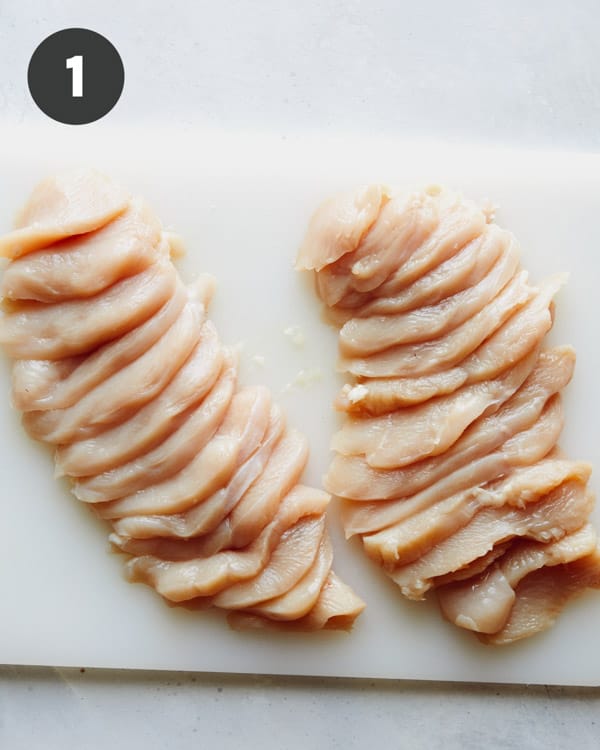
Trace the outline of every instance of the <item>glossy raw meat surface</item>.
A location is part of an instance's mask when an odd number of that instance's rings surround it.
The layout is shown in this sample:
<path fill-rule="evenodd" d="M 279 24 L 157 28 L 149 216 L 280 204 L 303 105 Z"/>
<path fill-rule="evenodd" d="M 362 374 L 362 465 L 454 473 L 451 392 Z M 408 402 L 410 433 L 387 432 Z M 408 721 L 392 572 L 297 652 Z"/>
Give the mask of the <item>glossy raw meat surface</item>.
<path fill-rule="evenodd" d="M 320 597 L 330 576 L 333 556 L 324 517 L 329 495 L 296 485 L 308 459 L 304 438 L 289 429 L 266 387 L 238 385 L 236 356 L 222 346 L 207 313 L 214 289 L 213 282 L 202 276 L 185 291 L 169 256 L 170 245 L 157 218 L 138 199 L 129 199 L 123 189 L 98 173 L 75 171 L 40 183 L 21 214 L 18 229 L 0 241 L 0 249 L 13 259 L 1 283 L 7 306 L 0 323 L 0 342 L 14 360 L 13 401 L 23 412 L 22 422 L 29 435 L 56 448 L 57 473 L 73 481 L 73 493 L 100 517 L 113 523 L 112 545 L 131 557 L 125 568 L 130 580 L 150 584 L 170 603 L 198 603 L 251 614 L 254 623 L 285 622 L 292 628 L 349 627 L 365 605 L 345 589 L 328 587 L 326 598 Z M 311 611 L 318 605 L 318 618 L 311 618 Z"/>
<path fill-rule="evenodd" d="M 456 625 L 486 635 L 485 642 L 505 644 L 534 634 L 554 623 L 559 608 L 574 593 L 597 584 L 600 575 L 587 575 L 594 565 L 597 543 L 567 545 L 564 559 L 542 551 L 537 556 L 539 570 L 511 582 L 500 574 L 501 560 L 511 560 L 520 537 L 551 545 L 576 534 L 586 525 L 593 508 L 593 494 L 586 488 L 591 469 L 587 464 L 561 461 L 556 444 L 564 422 L 559 390 L 570 381 L 575 353 L 567 348 L 545 349 L 543 339 L 553 322 L 553 297 L 567 277 L 553 276 L 534 286 L 520 265 L 520 250 L 514 236 L 492 223 L 492 211 L 437 186 L 413 194 L 370 186 L 329 200 L 316 210 L 298 255 L 297 268 L 315 272 L 316 287 L 332 322 L 340 326 L 338 369 L 353 376 L 336 399 L 335 407 L 348 415 L 330 443 L 336 455 L 325 478 L 326 488 L 343 499 L 343 521 L 347 537 L 360 535 L 366 553 L 380 565 L 409 599 L 420 599 L 439 582 L 459 575 L 462 582 L 445 589 L 440 602 L 443 614 Z M 376 213 L 364 211 L 366 196 L 381 194 L 385 198 Z M 588 556 L 586 574 L 569 576 L 562 571 Z M 565 585 L 565 596 L 549 597 L 545 592 L 554 574 L 557 589 Z M 530 615 L 536 600 L 542 611 Z M 336 248 L 331 242 L 345 228 Z M 347 227 L 353 215 L 354 231 Z"/>

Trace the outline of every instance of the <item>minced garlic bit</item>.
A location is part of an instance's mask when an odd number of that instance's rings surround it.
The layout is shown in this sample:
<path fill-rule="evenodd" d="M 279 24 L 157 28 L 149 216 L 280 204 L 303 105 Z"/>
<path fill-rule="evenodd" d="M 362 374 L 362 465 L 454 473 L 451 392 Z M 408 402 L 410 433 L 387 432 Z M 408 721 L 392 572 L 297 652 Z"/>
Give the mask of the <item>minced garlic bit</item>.
<path fill-rule="evenodd" d="M 294 346 L 300 348 L 304 345 L 305 341 L 305 336 L 303 330 L 298 326 L 290 325 L 283 329 L 283 333 L 290 341 Z"/>
<path fill-rule="evenodd" d="M 292 381 L 291 381 L 284 387 L 282 392 L 286 393 L 298 388 L 306 388 L 321 380 L 322 378 L 322 371 L 317 367 L 313 367 L 300 370 Z"/>
<path fill-rule="evenodd" d="M 349 389 L 345 395 L 351 404 L 355 404 L 364 399 L 368 394 L 368 389 L 365 385 L 359 384 Z"/>

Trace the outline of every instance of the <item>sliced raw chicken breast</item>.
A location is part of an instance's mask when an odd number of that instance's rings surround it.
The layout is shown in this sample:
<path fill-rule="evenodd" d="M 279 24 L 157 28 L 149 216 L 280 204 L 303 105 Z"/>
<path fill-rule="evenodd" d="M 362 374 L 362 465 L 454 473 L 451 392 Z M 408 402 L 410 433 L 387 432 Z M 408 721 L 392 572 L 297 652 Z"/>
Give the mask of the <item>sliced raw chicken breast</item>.
<path fill-rule="evenodd" d="M 33 191 L 27 203 L 19 213 L 14 231 L 0 238 L 0 256 L 14 259 L 31 252 L 48 246 L 61 239 L 90 232 L 99 229 L 124 212 L 129 205 L 130 195 L 122 188 L 103 175 L 93 170 L 72 170 L 40 182 Z"/>
<path fill-rule="evenodd" d="M 505 627 L 516 599 L 515 591 L 522 580 L 535 571 L 548 567 L 567 564 L 593 553 L 597 545 L 597 534 L 589 524 L 555 542 L 547 543 L 520 541 L 512 544 L 506 552 L 480 574 L 462 581 L 437 588 L 436 593 L 440 609 L 444 617 L 458 626 L 481 633 L 493 634 Z"/>
<path fill-rule="evenodd" d="M 73 298 L 93 296 L 118 281 L 141 272 L 169 250 L 167 245 L 161 242 L 161 227 L 153 214 L 140 201 L 134 201 L 118 218 L 95 231 L 62 241 L 51 248 L 38 251 L 16 260 L 6 268 L 0 286 L 0 295 L 12 300 L 35 300 L 43 302 L 56 302 Z"/>
<path fill-rule="evenodd" d="M 264 386 L 239 387 L 237 355 L 222 345 L 207 313 L 216 283 L 203 273 L 186 289 L 170 259 L 181 254 L 182 239 L 164 231 L 147 205 L 95 172 L 74 172 L 40 183 L 22 212 L 16 230 L 0 240 L 0 254 L 10 259 L 0 283 L 3 300 L 0 321 L 0 341 L 12 360 L 12 398 L 30 435 L 55 446 L 56 476 L 66 476 L 76 497 L 112 526 L 111 543 L 127 557 L 127 577 L 154 587 L 165 598 L 193 609 L 216 607 L 236 610 L 236 616 L 301 630 L 328 628 L 349 629 L 365 605 L 332 571 L 332 550 L 324 518 L 330 495 L 298 484 L 307 461 L 307 439 L 287 426 L 285 416 Z M 346 228 L 346 249 L 335 258 L 353 252 L 390 196 L 377 186 L 331 209 L 338 227 L 328 241 L 335 249 Z M 379 273 L 367 256 L 363 271 L 365 284 Z M 321 246 L 312 257 L 318 263 L 323 250 Z"/>
<path fill-rule="evenodd" d="M 510 642 L 548 627 L 570 593 L 594 584 L 597 569 L 580 561 L 593 558 L 594 532 L 583 531 L 592 508 L 592 496 L 587 488 L 590 466 L 564 458 L 556 446 L 564 422 L 560 391 L 571 380 L 576 356 L 568 346 L 544 351 L 543 340 L 554 322 L 554 297 L 567 278 L 561 273 L 532 286 L 520 264 L 520 250 L 513 235 L 493 224 L 493 212 L 448 190 L 433 187 L 417 193 L 387 190 L 388 200 L 365 225 L 344 231 L 354 242 L 335 241 L 335 225 L 327 225 L 328 213 L 349 203 L 349 193 L 319 209 L 308 228 L 302 253 L 310 246 L 319 262 L 297 264 L 314 272 L 317 292 L 327 308 L 323 317 L 340 329 L 338 370 L 350 376 L 333 404 L 345 417 L 331 444 L 335 454 L 324 480 L 327 489 L 342 499 L 342 522 L 347 536 L 360 535 L 366 553 L 383 567 L 408 598 L 422 598 L 430 587 L 440 585 L 443 614 L 457 625 L 478 630 L 486 643 Z M 504 570 L 515 549 L 530 550 L 541 571 L 520 564 L 521 576 Z M 554 580 L 564 595 L 547 594 Z M 572 566 L 587 572 L 568 577 Z M 532 603 L 537 600 L 541 609 L 536 618 Z M 366 193 L 362 187 L 353 200 Z"/>

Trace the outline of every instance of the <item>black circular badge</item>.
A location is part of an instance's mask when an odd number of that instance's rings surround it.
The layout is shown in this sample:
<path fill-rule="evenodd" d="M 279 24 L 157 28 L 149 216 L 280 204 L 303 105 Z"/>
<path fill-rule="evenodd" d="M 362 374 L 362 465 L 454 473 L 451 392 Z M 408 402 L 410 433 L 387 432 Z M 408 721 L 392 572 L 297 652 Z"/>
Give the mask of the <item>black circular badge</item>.
<path fill-rule="evenodd" d="M 71 28 L 56 32 L 42 41 L 33 54 L 28 67 L 28 84 L 31 95 L 38 107 L 47 115 L 53 119 L 66 124 L 87 124 L 100 119 L 112 109 L 119 99 L 124 86 L 124 68 L 119 54 L 111 42 L 96 32 L 81 28 Z"/>

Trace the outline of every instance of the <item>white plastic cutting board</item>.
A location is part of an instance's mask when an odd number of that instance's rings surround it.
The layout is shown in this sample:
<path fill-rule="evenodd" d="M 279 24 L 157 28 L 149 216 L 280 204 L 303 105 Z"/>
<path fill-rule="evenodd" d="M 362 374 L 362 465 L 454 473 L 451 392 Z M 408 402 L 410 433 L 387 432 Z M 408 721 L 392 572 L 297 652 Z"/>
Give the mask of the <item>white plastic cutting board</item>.
<path fill-rule="evenodd" d="M 523 261 L 534 280 L 563 269 L 571 272 L 569 284 L 557 297 L 557 318 L 551 341 L 573 343 L 579 352 L 576 374 L 565 395 L 567 420 L 561 443 L 570 455 L 590 460 L 598 469 L 591 485 L 598 487 L 600 444 L 598 437 L 600 350 L 597 327 L 600 292 L 600 156 L 460 148 L 453 145 L 356 140 L 288 140 L 267 136 L 143 130 L 111 132 L 104 127 L 68 128 L 48 125 L 42 130 L 3 130 L 0 142 L 0 232 L 10 228 L 13 214 L 40 177 L 71 164 L 96 166 L 147 198 L 166 224 L 183 235 L 188 253 L 180 265 L 185 280 L 202 270 L 213 273 L 219 281 L 212 313 L 224 341 L 243 344 L 244 381 L 267 383 L 287 409 L 290 423 L 308 434 L 312 457 L 304 480 L 318 485 L 329 459 L 328 441 L 337 421 L 330 404 L 338 385 L 334 371 L 336 333 L 321 323 L 319 305 L 307 279 L 292 271 L 292 262 L 312 210 L 331 193 L 369 180 L 414 187 L 442 181 L 475 198 L 488 197 L 498 204 L 497 221 L 515 232 L 523 246 Z M 9 403 L 8 365 L 0 357 L 0 591 L 0 663 L 21 664 L 197 670 L 229 672 L 600 685 L 600 592 L 589 593 L 567 608 L 552 631 L 512 647 L 495 649 L 481 645 L 473 636 L 443 622 L 434 604 L 406 603 L 392 583 L 364 557 L 357 544 L 344 543 L 333 507 L 330 516 L 337 572 L 359 592 L 369 605 L 351 634 L 328 632 L 309 635 L 231 632 L 219 613 L 194 613 L 167 607 L 151 589 L 126 583 L 121 576 L 121 559 L 109 551 L 104 527 L 53 478 L 50 452 L 26 438 Z M 306 339 L 302 347 L 295 346 L 283 332 L 289 326 L 300 326 Z M 307 385 L 287 387 L 302 370 L 307 376 Z"/>

